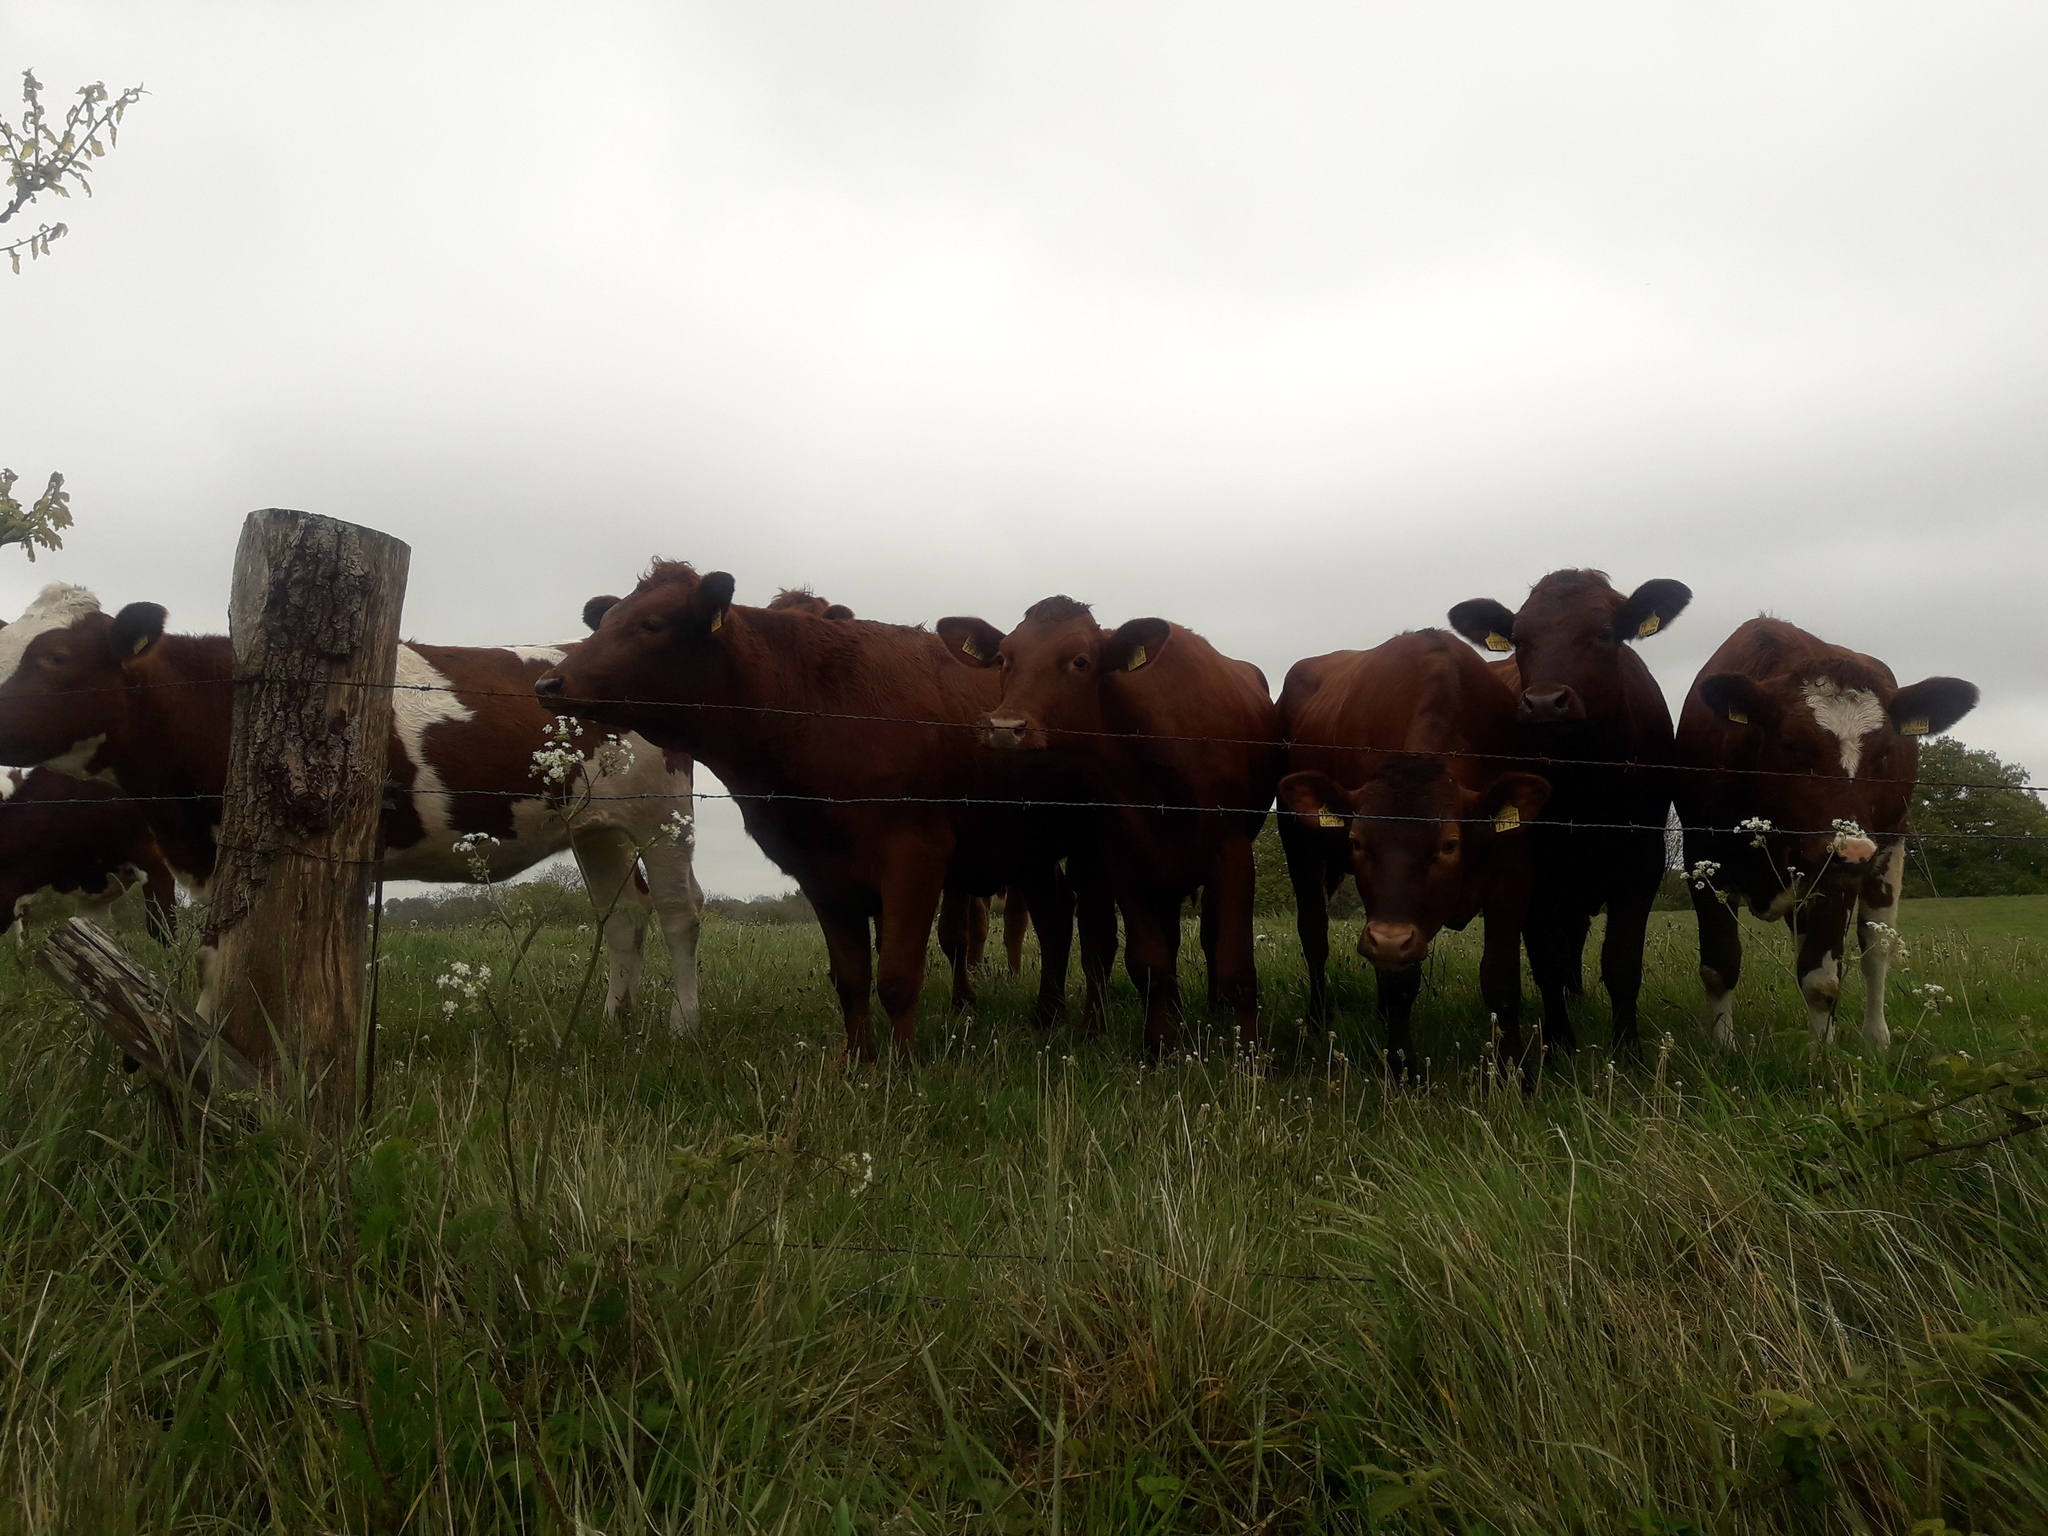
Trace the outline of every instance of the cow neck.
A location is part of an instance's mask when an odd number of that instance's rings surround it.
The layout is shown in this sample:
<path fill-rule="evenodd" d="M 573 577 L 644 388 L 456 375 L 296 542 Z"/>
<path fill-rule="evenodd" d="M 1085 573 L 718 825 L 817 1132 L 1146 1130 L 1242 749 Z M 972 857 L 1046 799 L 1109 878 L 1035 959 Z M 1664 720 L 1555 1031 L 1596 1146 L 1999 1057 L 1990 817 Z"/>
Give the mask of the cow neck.
<path fill-rule="evenodd" d="M 973 733 L 941 726 L 922 732 L 883 723 L 890 720 L 974 723 L 995 698 L 984 676 L 954 662 L 937 636 L 921 629 L 863 621 L 828 621 L 802 613 L 735 607 L 719 683 L 705 691 L 703 703 L 734 707 L 682 711 L 693 718 L 679 730 L 693 756 L 731 786 L 751 790 L 844 793 L 852 782 L 880 785 L 927 779 L 944 764 L 966 764 Z M 902 743 L 918 737 L 915 749 L 906 754 Z"/>
<path fill-rule="evenodd" d="M 141 808 L 173 869 L 191 881 L 206 882 L 213 874 L 232 731 L 233 645 L 227 636 L 164 636 L 144 656 L 125 664 L 122 721 L 104 751 L 122 790 L 147 801 Z"/>

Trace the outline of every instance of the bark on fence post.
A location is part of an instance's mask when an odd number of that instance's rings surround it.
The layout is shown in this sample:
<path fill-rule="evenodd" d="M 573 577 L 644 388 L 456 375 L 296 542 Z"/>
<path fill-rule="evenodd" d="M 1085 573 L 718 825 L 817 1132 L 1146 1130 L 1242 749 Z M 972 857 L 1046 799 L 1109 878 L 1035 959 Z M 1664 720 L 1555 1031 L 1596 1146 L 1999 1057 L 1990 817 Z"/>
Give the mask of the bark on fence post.
<path fill-rule="evenodd" d="M 356 1073 L 367 955 L 368 896 L 374 879 L 399 626 L 409 560 L 409 546 L 374 530 L 303 512 L 269 508 L 249 515 L 236 552 L 230 614 L 237 685 L 218 865 L 208 897 L 210 927 L 218 937 L 218 1019 L 223 1037 L 274 1082 L 281 1068 L 304 1085 L 317 1116 L 331 1127 L 351 1124 L 358 1109 Z"/>

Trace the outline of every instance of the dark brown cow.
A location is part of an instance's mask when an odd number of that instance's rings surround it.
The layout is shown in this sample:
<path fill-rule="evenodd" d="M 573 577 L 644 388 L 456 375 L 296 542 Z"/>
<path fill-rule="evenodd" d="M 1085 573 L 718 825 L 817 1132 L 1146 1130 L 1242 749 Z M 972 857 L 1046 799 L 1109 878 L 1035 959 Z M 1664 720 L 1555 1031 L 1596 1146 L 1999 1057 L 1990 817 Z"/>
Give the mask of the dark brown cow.
<path fill-rule="evenodd" d="M 1519 684 L 1519 751 L 1550 781 L 1552 797 L 1531 839 L 1538 875 L 1526 939 L 1532 970 L 1543 999 L 1545 1046 L 1569 1052 L 1577 1047 L 1567 999 L 1582 995 L 1582 955 L 1592 915 L 1608 911 L 1600 974 L 1610 996 L 1615 1046 L 1630 1052 L 1638 1046 L 1637 1010 L 1648 916 L 1663 875 L 1674 747 L 1670 714 L 1661 691 L 1632 645 L 1668 628 L 1690 602 L 1691 590 L 1675 580 L 1650 580 L 1628 596 L 1615 589 L 1603 571 L 1563 569 L 1539 580 L 1518 613 L 1488 598 L 1460 603 L 1448 615 L 1453 629 L 1495 656 L 1512 650 Z"/>
<path fill-rule="evenodd" d="M 1740 977 L 1741 943 L 1733 902 L 1746 900 L 1760 918 L 1784 918 L 1798 937 L 1797 976 L 1817 1041 L 1832 1034 L 1849 916 L 1856 910 L 1866 995 L 1862 1035 L 1872 1050 L 1888 1046 L 1884 990 L 1904 870 L 1906 822 L 1922 738 L 1948 730 L 1977 704 L 1977 687 L 1958 678 L 1932 677 L 1901 690 L 1883 662 L 1821 640 L 1789 623 L 1763 617 L 1743 624 L 1707 663 L 1685 701 L 1677 735 L 1683 768 L 1677 790 L 1701 949 L 1701 973 L 1718 1044 L 1734 1048 L 1732 995 Z"/>
<path fill-rule="evenodd" d="M 1515 697 L 1464 644 L 1445 631 L 1427 630 L 1397 636 L 1375 648 L 1310 658 L 1291 667 L 1280 700 L 1293 772 L 1280 782 L 1281 828 L 1310 983 L 1310 1017 L 1327 1024 L 1328 900 L 1348 874 L 1355 879 L 1366 915 L 1357 950 L 1374 966 L 1390 1070 L 1404 1076 L 1415 1067 L 1409 1020 L 1429 945 L 1441 927 L 1459 930 L 1483 913 L 1482 997 L 1500 1027 L 1505 1058 L 1520 1064 L 1520 950 L 1534 879 L 1527 829 L 1550 795 L 1546 780 L 1505 762 L 1516 746 Z"/>
<path fill-rule="evenodd" d="M 642 742 L 609 748 L 593 733 L 571 738 L 567 784 L 547 785 L 532 773 L 552 717 L 531 698 L 532 681 L 565 654 L 560 647 L 452 648 L 407 644 L 399 647 L 384 824 L 386 878 L 465 881 L 478 857 L 500 879 L 570 847 L 599 905 L 614 909 L 604 928 L 611 960 L 607 1013 L 629 1009 L 638 978 L 646 905 L 659 912 L 676 976 L 670 1028 L 684 1031 L 696 1022 L 696 947 L 701 896 L 691 872 L 690 843 L 664 836 L 670 818 L 692 814 L 690 767 Z M 0 630 L 0 763 L 47 765 L 113 783 L 122 793 L 137 797 L 169 865 L 202 902 L 214 869 L 232 723 L 232 648 L 228 637 L 165 634 L 163 607 L 136 602 L 110 617 L 82 587 L 50 586 L 19 621 Z M 637 854 L 650 890 L 634 880 Z"/>
<path fill-rule="evenodd" d="M 1215 994 L 1235 1015 L 1240 1049 L 1256 1052 L 1259 1040 L 1258 989 L 1254 962 L 1252 842 L 1266 818 L 1283 762 L 1278 715 L 1258 668 L 1223 656 L 1196 633 L 1157 617 L 1131 620 L 1112 632 L 1098 624 L 1088 606 L 1059 595 L 1035 604 L 1008 636 L 976 618 L 945 618 L 935 627 L 959 661 L 1000 678 L 1001 700 L 987 715 L 986 744 L 1001 759 L 1000 780 L 1024 797 L 1114 804 L 1100 816 L 1074 883 L 1078 894 L 1106 891 L 1125 915 L 1126 964 L 1146 1006 L 1146 1047 L 1156 1055 L 1171 1047 L 1178 1021 L 1177 959 L 1181 905 L 1197 887 L 1213 910 Z M 1083 953 L 1089 991 L 1083 1030 L 1100 1028 L 1108 956 L 1084 915 Z"/>
<path fill-rule="evenodd" d="M 733 605 L 734 578 L 664 560 L 623 600 L 595 599 L 587 608 L 602 615 L 595 634 L 535 685 L 544 702 L 646 737 L 704 762 L 733 790 L 752 838 L 804 890 L 823 928 L 852 1055 L 874 1056 L 870 993 L 873 980 L 900 1056 L 911 1056 L 928 940 L 942 893 L 983 894 L 1028 878 L 1043 949 L 1039 1017 L 1049 1021 L 1060 1009 L 1072 924 L 1071 903 L 1063 912 L 1051 877 L 1056 854 L 1038 852 L 1042 815 L 972 804 L 977 789 L 975 729 L 998 695 L 994 677 L 953 664 L 940 638 L 922 629 Z M 955 999 L 967 998 L 964 904 L 954 961 Z M 870 947 L 871 924 L 880 923 L 879 966 Z"/>
<path fill-rule="evenodd" d="M 104 784 L 78 780 L 50 769 L 16 769 L 0 773 L 0 932 L 21 918 L 36 893 L 45 889 L 81 896 L 92 917 L 140 883 L 144 890 L 146 919 L 152 936 L 167 944 L 174 934 L 176 899 L 174 880 L 141 811 Z"/>

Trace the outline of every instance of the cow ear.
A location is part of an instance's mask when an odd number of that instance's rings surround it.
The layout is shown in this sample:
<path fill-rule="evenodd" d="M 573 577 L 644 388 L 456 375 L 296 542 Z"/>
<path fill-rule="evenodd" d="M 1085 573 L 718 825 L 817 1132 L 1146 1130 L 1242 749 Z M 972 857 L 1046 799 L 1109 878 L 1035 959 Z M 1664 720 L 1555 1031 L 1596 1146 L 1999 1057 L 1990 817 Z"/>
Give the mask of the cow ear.
<path fill-rule="evenodd" d="M 823 616 L 829 620 L 841 621 L 854 619 L 856 615 L 850 607 L 842 604 L 829 604 Z"/>
<path fill-rule="evenodd" d="M 1004 638 L 1003 632 L 977 617 L 953 616 L 938 620 L 935 630 L 956 660 L 969 667 L 986 668 L 997 666 L 999 648 Z"/>
<path fill-rule="evenodd" d="M 690 612 L 707 634 L 719 631 L 724 625 L 736 585 L 734 577 L 727 572 L 715 571 L 703 576 L 690 600 Z"/>
<path fill-rule="evenodd" d="M 1327 775 L 1314 771 L 1297 771 L 1280 780 L 1277 792 L 1280 806 L 1315 827 L 1342 831 L 1356 805 L 1351 795 Z"/>
<path fill-rule="evenodd" d="M 144 655 L 162 638 L 168 610 L 155 603 L 139 602 L 127 605 L 116 614 L 110 633 L 109 644 L 114 660 L 119 663 Z"/>
<path fill-rule="evenodd" d="M 1473 810 L 1475 820 L 1490 820 L 1495 832 L 1515 831 L 1522 823 L 1534 820 L 1551 797 L 1551 786 L 1544 777 L 1524 772 L 1510 772 L 1500 776 L 1476 797 Z"/>
<path fill-rule="evenodd" d="M 1638 587 L 1615 616 L 1616 635 L 1625 640 L 1649 639 L 1677 618 L 1691 601 L 1691 588 L 1675 580 L 1659 579 L 1647 582 Z"/>
<path fill-rule="evenodd" d="M 598 629 L 604 616 L 620 599 L 614 595 L 602 595 L 591 598 L 582 608 L 582 620 L 588 629 L 594 632 Z"/>
<path fill-rule="evenodd" d="M 1974 708 L 1980 696 L 1976 686 L 1964 680 L 1946 677 L 1932 677 L 1901 690 L 1892 698 L 1888 712 L 1895 729 L 1907 736 L 1929 736 L 1946 732 Z"/>
<path fill-rule="evenodd" d="M 1515 615 L 1502 604 L 1492 599 L 1476 599 L 1462 602 L 1449 610 L 1448 621 L 1454 631 L 1471 642 L 1495 653 L 1506 653 L 1513 649 L 1512 634 Z"/>
<path fill-rule="evenodd" d="M 1754 679 L 1740 673 L 1718 673 L 1702 678 L 1698 685 L 1701 699 L 1715 716 L 1727 723 L 1759 727 L 1767 726 L 1774 717 L 1774 708 L 1768 696 Z"/>
<path fill-rule="evenodd" d="M 1104 641 L 1101 656 L 1101 667 L 1104 672 L 1134 672 L 1156 660 L 1169 641 L 1171 630 L 1169 622 L 1159 618 L 1142 618 L 1127 621 Z"/>

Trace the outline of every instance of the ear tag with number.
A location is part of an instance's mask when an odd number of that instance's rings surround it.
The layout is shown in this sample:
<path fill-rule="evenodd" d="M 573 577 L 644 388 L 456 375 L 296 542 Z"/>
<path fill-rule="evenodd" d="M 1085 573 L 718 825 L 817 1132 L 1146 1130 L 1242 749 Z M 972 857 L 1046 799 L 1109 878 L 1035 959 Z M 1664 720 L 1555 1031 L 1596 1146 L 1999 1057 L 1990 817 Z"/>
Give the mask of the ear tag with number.
<path fill-rule="evenodd" d="M 141 656 L 149 647 L 152 639 L 148 636 L 140 636 L 134 643 L 131 654 L 135 656 Z"/>
<path fill-rule="evenodd" d="M 1484 642 L 1487 649 L 1492 652 L 1505 653 L 1513 649 L 1512 642 L 1506 637 L 1497 632 L 1488 632 Z"/>
<path fill-rule="evenodd" d="M 1749 717 L 1745 712 L 1735 709 L 1731 709 L 1726 712 L 1726 719 L 1732 723 L 1747 725 L 1749 721 Z"/>
<path fill-rule="evenodd" d="M 1147 652 L 1143 646 L 1139 646 L 1133 652 L 1126 668 L 1127 671 L 1134 671 L 1139 669 L 1147 663 Z"/>
<path fill-rule="evenodd" d="M 962 638 L 960 645 L 961 651 L 970 658 L 979 661 L 985 659 L 984 654 L 971 637 Z"/>
<path fill-rule="evenodd" d="M 1333 829 L 1342 828 L 1345 822 L 1343 817 L 1334 813 L 1326 811 L 1318 815 L 1317 821 L 1320 827 Z"/>
<path fill-rule="evenodd" d="M 1920 736 L 1929 734 L 1929 720 L 1925 717 L 1917 717 L 1903 722 L 1900 726 L 1901 733 L 1910 736 Z"/>
<path fill-rule="evenodd" d="M 1637 639 L 1645 639 L 1651 637 L 1661 628 L 1661 619 L 1659 615 L 1653 613 L 1642 621 L 1637 631 Z"/>
<path fill-rule="evenodd" d="M 1497 811 L 1493 824 L 1495 832 L 1502 833 L 1512 831 L 1520 825 L 1521 819 L 1518 808 L 1513 805 L 1505 805 Z"/>

